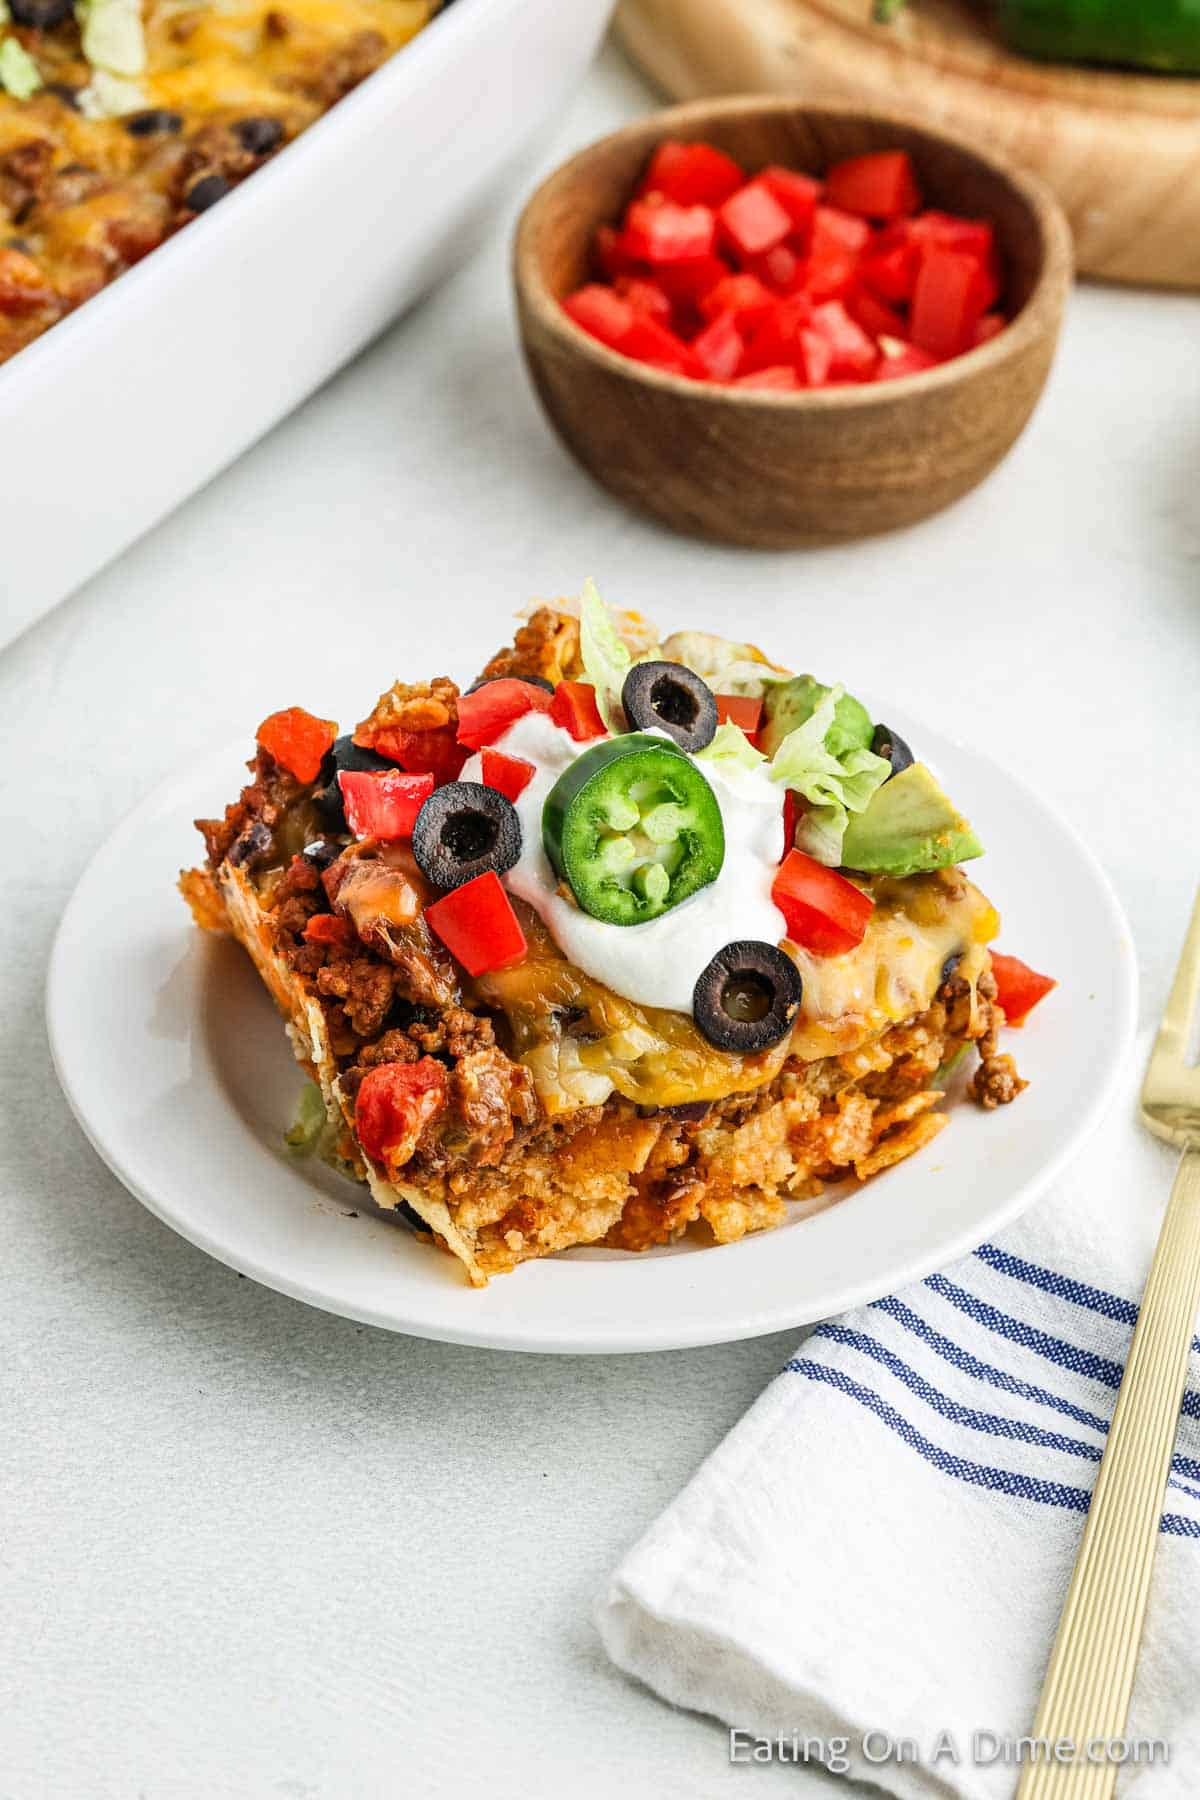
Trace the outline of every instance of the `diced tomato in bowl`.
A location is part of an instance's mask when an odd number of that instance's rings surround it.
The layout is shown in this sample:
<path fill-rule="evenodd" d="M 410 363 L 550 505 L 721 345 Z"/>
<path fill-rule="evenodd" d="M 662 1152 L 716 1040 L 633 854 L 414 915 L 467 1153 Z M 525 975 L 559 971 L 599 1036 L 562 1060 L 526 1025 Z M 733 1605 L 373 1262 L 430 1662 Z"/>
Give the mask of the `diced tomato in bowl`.
<path fill-rule="evenodd" d="M 991 221 L 924 206 L 913 161 L 905 149 L 885 149 L 837 161 L 820 176 L 774 163 L 749 171 L 715 145 L 669 139 L 656 146 L 621 220 L 599 228 L 593 258 L 601 277 L 567 294 L 562 307 L 580 328 L 618 354 L 690 380 L 779 391 L 888 380 L 923 371 L 988 341 L 1008 322 L 998 306 L 1004 285 Z"/>

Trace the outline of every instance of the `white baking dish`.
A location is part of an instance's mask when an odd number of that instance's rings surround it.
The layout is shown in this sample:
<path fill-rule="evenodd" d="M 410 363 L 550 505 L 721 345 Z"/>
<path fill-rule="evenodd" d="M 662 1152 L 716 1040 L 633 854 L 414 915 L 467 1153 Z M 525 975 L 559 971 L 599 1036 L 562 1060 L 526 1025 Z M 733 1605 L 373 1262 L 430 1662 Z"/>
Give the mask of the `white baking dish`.
<path fill-rule="evenodd" d="M 455 263 L 512 164 L 554 117 L 595 52 L 612 0 L 459 0 L 276 160 L 0 369 L 0 646 L 101 566 L 275 423 Z"/>

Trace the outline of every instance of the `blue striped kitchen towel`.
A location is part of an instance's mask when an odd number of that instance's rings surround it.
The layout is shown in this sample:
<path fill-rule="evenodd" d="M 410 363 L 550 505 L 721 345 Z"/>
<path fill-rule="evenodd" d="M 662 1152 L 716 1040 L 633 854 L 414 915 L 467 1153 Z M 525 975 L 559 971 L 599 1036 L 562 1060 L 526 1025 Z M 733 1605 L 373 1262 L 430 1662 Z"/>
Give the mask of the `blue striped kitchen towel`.
<path fill-rule="evenodd" d="M 1020 1759 L 1047 1753 L 1027 1739 L 1101 1454 L 1174 1162 L 1134 1121 L 1139 1058 L 1120 1103 L 1069 1172 L 1015 1227 L 944 1272 L 812 1331 L 770 1387 L 620 1565 L 598 1607 L 598 1625 L 611 1658 L 673 1703 L 716 1716 L 731 1730 L 721 1752 L 735 1761 L 814 1760 L 903 1796 L 990 1800 L 1014 1794 Z M 1169 1485 L 1129 1728 L 1123 1743 L 1079 1752 L 1122 1762 L 1117 1793 L 1140 1800 L 1193 1800 L 1200 1787 L 1200 1343 L 1196 1343 Z"/>

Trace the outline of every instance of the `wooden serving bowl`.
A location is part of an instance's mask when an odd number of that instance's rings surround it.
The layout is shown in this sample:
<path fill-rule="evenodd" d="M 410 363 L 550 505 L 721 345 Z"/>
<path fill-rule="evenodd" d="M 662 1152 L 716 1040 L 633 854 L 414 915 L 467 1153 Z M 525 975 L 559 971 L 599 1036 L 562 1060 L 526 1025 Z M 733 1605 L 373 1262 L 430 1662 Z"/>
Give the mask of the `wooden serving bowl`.
<path fill-rule="evenodd" d="M 693 103 L 655 113 L 579 152 L 538 187 L 520 217 L 514 247 L 514 278 L 521 338 L 533 381 L 548 416 L 571 453 L 605 488 L 680 531 L 742 545 L 783 548 L 846 540 L 910 524 L 941 509 L 974 487 L 1011 447 L 1033 411 L 1050 367 L 1072 271 L 1071 241 L 1064 215 L 1042 184 L 966 143 L 918 125 L 909 117 L 755 96 Z M 657 143 L 668 138 L 711 141 L 752 171 L 774 162 L 818 175 L 839 158 L 894 147 L 910 151 L 926 205 L 992 220 L 1004 269 L 1007 328 L 981 347 L 923 373 L 882 383 L 790 392 L 723 387 L 664 373 L 608 350 L 575 325 L 560 307 L 563 296 L 592 276 L 591 248 L 596 227 L 617 221 Z"/>

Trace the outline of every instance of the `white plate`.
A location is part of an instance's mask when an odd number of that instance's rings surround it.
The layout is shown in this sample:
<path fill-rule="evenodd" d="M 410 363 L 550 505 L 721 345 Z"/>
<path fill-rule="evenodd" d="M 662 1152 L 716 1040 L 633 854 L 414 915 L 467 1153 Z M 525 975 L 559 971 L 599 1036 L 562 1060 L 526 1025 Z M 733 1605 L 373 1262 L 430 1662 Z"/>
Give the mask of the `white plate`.
<path fill-rule="evenodd" d="M 102 1158 L 142 1202 L 187 1239 L 238 1270 L 298 1299 L 367 1323 L 439 1339 L 515 1350 L 602 1353 L 687 1347 L 770 1332 L 858 1306 L 944 1265 L 1003 1228 L 1050 1182 L 1105 1111 L 1135 1024 L 1135 961 L 1127 926 L 1104 874 L 1070 829 L 996 764 L 909 721 L 890 703 L 879 708 L 938 769 L 990 848 L 978 875 L 1005 918 L 1000 944 L 1057 976 L 1061 985 L 1010 1043 L 1030 1087 L 1013 1106 L 988 1114 L 962 1103 L 936 1144 L 819 1213 L 727 1247 L 683 1245 L 639 1255 L 583 1249 L 524 1266 L 479 1291 L 468 1288 L 457 1262 L 422 1245 L 402 1227 L 366 1214 L 359 1187 L 315 1163 L 292 1160 L 281 1142 L 303 1082 L 270 1001 L 240 948 L 198 933 L 174 887 L 177 871 L 201 853 L 192 818 L 217 812 L 237 789 L 244 743 L 212 756 L 158 788 L 116 831 L 86 870 L 59 928 L 48 980 L 48 1030 L 58 1074 L 77 1117 Z"/>
<path fill-rule="evenodd" d="M 497 191 L 561 113 L 599 42 L 613 0 L 459 0 L 249 181 L 0 368 L 0 441 L 20 446 L 20 478 L 0 482 L 0 647 L 238 455 L 462 259 L 492 216 Z"/>

